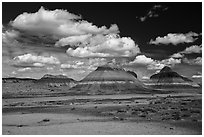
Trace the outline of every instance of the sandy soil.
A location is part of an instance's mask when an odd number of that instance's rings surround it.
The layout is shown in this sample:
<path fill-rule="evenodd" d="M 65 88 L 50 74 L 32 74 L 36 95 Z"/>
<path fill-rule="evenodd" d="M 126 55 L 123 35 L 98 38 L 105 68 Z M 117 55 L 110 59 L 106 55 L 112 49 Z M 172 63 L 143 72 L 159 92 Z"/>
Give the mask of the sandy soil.
<path fill-rule="evenodd" d="M 32 98 L 25 98 L 3 99 L 3 109 L 2 122 L 3 126 L 2 130 L 3 134 L 10 134 L 14 135 L 19 134 L 39 134 L 43 135 L 48 134 L 93 134 L 97 135 L 102 134 L 113 134 L 117 135 L 122 134 L 137 134 L 135 135 L 144 134 L 164 134 L 168 135 L 179 134 L 202 134 L 202 98 L 201 94 L 191 94 L 176 94 L 138 95 L 107 95 L 103 96 L 99 95 L 95 96 L 74 96 L 54 97 Z"/>
<path fill-rule="evenodd" d="M 132 134 L 167 134 L 165 135 L 172 134 L 199 134 L 199 132 L 190 129 L 163 123 L 153 122 L 146 122 L 116 121 L 109 119 L 111 118 L 106 118 L 89 116 L 85 116 L 69 114 L 56 114 L 36 113 L 31 114 L 21 114 L 3 115 L 3 121 L 4 125 L 3 128 L 3 134 L 25 134 L 40 135 L 44 134 L 48 135 L 69 134 L 75 135 L 80 134 L 78 135 L 85 134 L 110 134 L 108 135 L 115 134 L 121 134 L 125 135 Z"/>

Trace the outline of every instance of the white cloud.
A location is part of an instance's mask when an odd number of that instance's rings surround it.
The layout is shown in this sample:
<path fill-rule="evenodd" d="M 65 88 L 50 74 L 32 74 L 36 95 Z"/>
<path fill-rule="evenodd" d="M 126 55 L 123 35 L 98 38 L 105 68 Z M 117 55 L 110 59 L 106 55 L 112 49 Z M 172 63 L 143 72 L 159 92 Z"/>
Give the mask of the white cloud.
<path fill-rule="evenodd" d="M 143 22 L 148 18 L 145 16 L 143 17 L 141 17 L 139 18 L 141 22 Z"/>
<path fill-rule="evenodd" d="M 15 75 L 17 74 L 16 71 L 12 71 L 12 74 Z"/>
<path fill-rule="evenodd" d="M 73 62 L 69 64 L 65 63 L 60 65 L 61 68 L 64 69 L 74 68 L 75 69 L 87 68 L 87 67 L 85 63 L 86 62 L 78 61 L 73 61 Z"/>
<path fill-rule="evenodd" d="M 93 70 L 94 69 L 95 69 L 99 66 L 105 65 L 107 62 L 108 61 L 104 58 L 90 58 L 87 64 L 89 67 L 89 69 Z"/>
<path fill-rule="evenodd" d="M 151 58 L 149 58 L 144 55 L 138 55 L 140 56 L 136 56 L 136 58 L 132 61 L 127 64 L 132 65 L 140 64 L 148 66 L 147 67 L 147 69 L 152 70 L 162 69 L 165 66 L 175 66 L 173 65 L 177 64 L 181 63 L 181 59 L 175 59 L 171 57 L 172 58 L 165 59 L 160 61 L 158 60 L 154 60 Z"/>
<path fill-rule="evenodd" d="M 200 53 L 202 53 L 202 45 L 198 46 L 197 45 L 193 45 L 193 46 L 188 47 L 184 50 L 180 52 L 174 54 L 169 57 L 176 58 L 183 58 L 185 54 Z M 193 63 L 188 63 L 193 61 L 190 61 L 186 58 L 184 58 L 184 62 L 191 64 Z"/>
<path fill-rule="evenodd" d="M 32 69 L 29 67 L 24 68 L 18 69 L 19 72 L 22 72 L 27 71 Z"/>
<path fill-rule="evenodd" d="M 172 55 L 169 57 L 176 58 L 182 58 L 184 55 L 180 53 L 176 53 Z"/>
<path fill-rule="evenodd" d="M 78 35 L 83 35 L 91 33 L 92 34 L 105 34 L 113 32 L 118 32 L 118 28 L 116 24 L 110 27 L 110 29 L 108 29 L 104 26 L 100 27 L 98 27 L 94 25 L 93 24 L 83 20 L 81 20 L 81 16 L 70 13 L 66 10 L 62 10 L 58 9 L 52 11 L 48 10 L 46 10 L 42 7 L 35 13 L 28 13 L 24 12 L 24 13 L 16 17 L 14 21 L 11 22 L 11 25 L 15 28 L 32 34 L 33 35 L 50 35 L 59 38 Z"/>
<path fill-rule="evenodd" d="M 47 67 L 47 70 L 53 70 L 55 68 L 51 67 Z"/>
<path fill-rule="evenodd" d="M 2 33 L 2 38 L 3 40 L 9 38 L 14 38 L 18 36 L 19 34 L 19 32 L 14 30 L 8 30 Z"/>
<path fill-rule="evenodd" d="M 83 47 L 85 48 L 81 47 L 79 47 L 75 49 L 69 48 L 66 52 L 68 55 L 76 57 L 108 57 L 109 55 L 110 54 L 99 53 L 95 53 L 88 48 L 89 47 Z"/>
<path fill-rule="evenodd" d="M 192 78 L 202 78 L 202 75 L 193 75 Z"/>
<path fill-rule="evenodd" d="M 18 63 L 35 63 L 32 65 L 38 66 L 42 66 L 42 64 L 60 64 L 60 61 L 56 58 L 52 56 L 48 57 L 43 56 L 39 56 L 30 54 L 23 54 L 25 55 L 21 55 L 14 58 L 14 61 Z"/>
<path fill-rule="evenodd" d="M 33 63 L 33 66 L 37 67 L 41 67 L 45 66 L 45 64 L 37 62 L 38 63 Z"/>
<path fill-rule="evenodd" d="M 138 55 L 140 56 L 136 56 L 136 57 L 132 62 L 131 60 L 130 64 L 152 64 L 150 63 L 154 62 L 154 60 L 145 56 L 146 55 Z"/>
<path fill-rule="evenodd" d="M 189 59 L 185 58 L 182 60 L 183 62 L 191 65 L 202 65 L 202 57 L 198 57 L 194 59 Z"/>
<path fill-rule="evenodd" d="M 71 56 L 82 57 L 128 57 L 136 55 L 141 52 L 139 48 L 137 44 L 136 46 L 135 43 L 132 39 L 128 37 L 124 37 L 120 38 L 118 35 L 114 34 L 108 34 L 110 35 L 103 36 L 99 36 L 91 39 L 88 40 L 90 41 L 85 41 L 86 45 L 84 47 L 82 46 L 78 47 L 75 49 L 70 48 L 67 50 L 67 54 Z M 95 41 L 100 37 L 101 37 L 101 40 L 99 41 Z"/>
<path fill-rule="evenodd" d="M 118 35 L 119 29 L 117 25 L 113 24 L 108 28 L 105 26 L 98 27 L 89 22 L 82 20 L 81 16 L 70 13 L 65 10 L 61 10 L 57 9 L 52 11 L 46 10 L 42 7 L 35 13 L 24 13 L 16 17 L 14 21 L 11 21 L 11 26 L 20 32 L 25 32 L 21 35 L 29 35 L 30 37 L 25 38 L 35 38 L 42 39 L 42 41 L 46 42 L 45 37 L 53 40 L 49 40 L 53 43 L 54 42 L 56 47 L 62 47 L 68 45 L 72 48 L 67 49 L 66 53 L 71 56 L 78 57 L 121 57 L 119 56 L 126 57 L 133 56 L 141 52 L 138 46 L 131 38 L 127 37 L 121 37 Z M 32 41 L 31 39 L 27 41 Z"/>
<path fill-rule="evenodd" d="M 149 77 L 145 76 L 142 77 L 143 80 L 146 80 L 151 79 Z"/>
<path fill-rule="evenodd" d="M 196 45 L 192 45 L 194 46 L 191 46 L 187 48 L 183 51 L 181 53 L 189 54 L 194 53 L 201 53 L 202 51 L 202 45 L 198 46 Z"/>
<path fill-rule="evenodd" d="M 163 68 L 165 66 L 173 66 L 177 64 L 180 64 L 181 63 L 181 59 L 167 58 L 169 59 L 160 60 L 162 61 L 154 60 L 154 62 L 153 62 L 147 66 L 147 69 L 154 70 L 160 69 L 159 70 Z"/>
<path fill-rule="evenodd" d="M 91 34 L 88 34 L 86 35 L 72 36 L 60 39 L 59 41 L 55 43 L 55 46 L 60 47 L 67 45 L 75 45 L 80 44 L 80 43 L 85 41 L 85 40 L 91 36 Z"/>
<path fill-rule="evenodd" d="M 63 69 L 67 69 L 72 68 L 77 69 L 82 68 L 86 68 L 85 64 L 84 66 L 85 63 L 81 61 L 73 61 L 72 64 L 62 64 L 59 66 Z"/>
<path fill-rule="evenodd" d="M 193 42 L 198 38 L 193 38 L 199 36 L 199 34 L 192 32 L 190 32 L 185 34 L 179 33 L 170 33 L 166 35 L 168 36 L 161 37 L 157 37 L 156 40 L 152 40 L 151 38 L 150 43 L 151 44 L 156 44 L 154 45 L 163 44 L 167 44 L 165 45 L 172 43 L 170 44 L 176 45 L 180 43 L 189 43 Z"/>
<path fill-rule="evenodd" d="M 76 68 L 78 67 L 75 65 L 65 64 L 61 64 L 61 68 L 63 69 Z"/>
<path fill-rule="evenodd" d="M 104 58 L 90 58 L 90 59 L 83 61 L 72 61 L 74 62 L 67 64 L 69 63 L 65 63 L 60 65 L 61 69 L 84 69 L 93 70 L 97 68 L 99 66 L 103 65 L 107 63 L 107 60 Z"/>
<path fill-rule="evenodd" d="M 153 63 L 148 65 L 147 68 L 147 69 L 152 70 L 158 70 L 159 68 L 159 70 L 163 68 L 163 67 L 167 65 L 160 63 L 159 61 L 157 62 L 153 62 Z"/>
<path fill-rule="evenodd" d="M 195 64 L 202 65 L 202 57 L 197 57 L 195 60 L 194 58 Z"/>
<path fill-rule="evenodd" d="M 177 64 L 180 64 L 181 63 L 181 59 L 167 58 L 169 59 L 165 59 L 160 61 L 156 60 L 147 66 L 147 69 L 151 70 L 155 70 L 159 69 L 159 70 L 163 68 L 165 66 L 173 66 Z"/>
<path fill-rule="evenodd" d="M 76 65 L 79 65 L 77 66 L 82 65 L 85 63 L 80 61 L 75 61 Z"/>
<path fill-rule="evenodd" d="M 160 62 L 167 65 L 171 65 L 180 64 L 181 63 L 181 59 L 180 59 L 168 58 L 170 59 L 165 59 Z"/>
<path fill-rule="evenodd" d="M 147 13 L 145 16 L 137 17 L 135 18 L 137 18 L 142 22 L 146 21 L 148 18 L 159 17 L 159 14 L 162 12 L 160 11 L 165 11 L 169 8 L 163 5 L 154 5 Z M 158 12 L 159 10 L 160 12 Z"/>
<path fill-rule="evenodd" d="M 2 32 L 2 42 L 7 43 L 15 42 L 15 38 L 19 36 L 19 32 L 14 30 L 8 30 L 4 32 Z"/>

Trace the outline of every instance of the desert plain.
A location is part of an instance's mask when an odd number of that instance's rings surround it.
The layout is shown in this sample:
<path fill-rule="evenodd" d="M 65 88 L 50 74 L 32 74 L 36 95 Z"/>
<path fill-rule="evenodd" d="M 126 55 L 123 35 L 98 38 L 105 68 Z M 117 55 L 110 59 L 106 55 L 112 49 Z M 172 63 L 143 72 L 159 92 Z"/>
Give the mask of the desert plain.
<path fill-rule="evenodd" d="M 100 135 L 126 135 L 131 134 L 129 135 L 162 134 L 166 135 L 181 134 L 202 134 L 202 99 L 201 88 L 199 89 L 182 90 L 176 90 L 173 92 L 169 92 L 149 94 L 142 94 L 98 95 L 78 95 L 68 94 L 69 92 L 64 86 L 64 91 L 60 92 L 57 86 L 50 90 L 53 87 L 46 88 L 47 90 L 40 89 L 39 86 L 31 89 L 41 90 L 41 97 L 35 92 L 30 91 L 29 94 L 25 91 L 19 91 L 17 96 L 9 90 L 8 83 L 3 83 L 2 115 L 2 131 L 3 135 L 33 134 L 38 135 L 48 134 L 57 135 L 61 134 L 78 135 L 87 135 L 91 134 Z M 25 85 L 29 85 L 24 83 L 19 83 Z M 65 91 L 65 95 L 61 93 Z"/>

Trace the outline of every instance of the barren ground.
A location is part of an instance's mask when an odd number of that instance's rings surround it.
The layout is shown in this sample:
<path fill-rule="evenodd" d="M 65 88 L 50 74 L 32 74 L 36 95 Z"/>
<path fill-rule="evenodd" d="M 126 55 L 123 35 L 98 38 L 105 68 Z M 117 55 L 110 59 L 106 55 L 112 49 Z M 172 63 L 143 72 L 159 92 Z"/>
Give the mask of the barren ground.
<path fill-rule="evenodd" d="M 202 95 L 197 93 L 190 93 L 160 94 L 151 95 L 149 94 L 141 95 L 143 94 L 113 95 L 78 96 L 45 97 L 19 98 L 13 98 L 3 99 L 3 107 L 2 122 L 3 126 L 2 130 L 3 134 L 81 134 L 116 134 L 114 135 L 123 134 L 167 134 L 165 135 L 174 134 L 202 134 Z"/>

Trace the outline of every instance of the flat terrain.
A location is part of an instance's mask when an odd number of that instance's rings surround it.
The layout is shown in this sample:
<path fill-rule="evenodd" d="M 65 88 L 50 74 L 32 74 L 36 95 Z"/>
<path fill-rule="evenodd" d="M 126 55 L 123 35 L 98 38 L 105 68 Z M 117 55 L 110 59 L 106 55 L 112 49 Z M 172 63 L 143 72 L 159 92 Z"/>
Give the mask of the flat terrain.
<path fill-rule="evenodd" d="M 103 134 L 113 134 L 117 135 L 122 134 L 137 134 L 167 134 L 165 135 L 174 134 L 202 134 L 202 95 L 194 92 L 190 93 L 155 94 L 154 95 L 148 94 L 107 95 L 77 96 L 44 97 L 20 98 L 11 98 L 3 99 L 3 107 L 2 122 L 3 126 L 2 130 L 3 134 L 13 134 L 11 135 L 20 134 L 96 134 L 94 135 Z"/>

